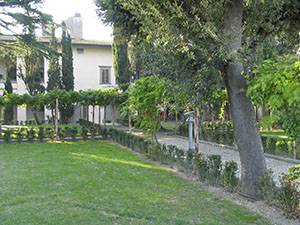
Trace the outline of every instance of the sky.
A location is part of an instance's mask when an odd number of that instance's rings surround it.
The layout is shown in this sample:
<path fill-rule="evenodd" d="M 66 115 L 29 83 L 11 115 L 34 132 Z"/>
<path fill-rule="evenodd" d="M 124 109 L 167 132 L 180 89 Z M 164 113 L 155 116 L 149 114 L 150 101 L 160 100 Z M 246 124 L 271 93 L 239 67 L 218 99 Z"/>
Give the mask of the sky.
<path fill-rule="evenodd" d="M 80 13 L 83 20 L 83 39 L 89 40 L 112 41 L 112 28 L 104 25 L 98 17 L 95 11 L 96 7 L 93 0 L 44 0 L 44 4 L 41 5 L 41 11 L 48 14 L 52 14 L 54 22 L 61 24 L 60 23 L 64 20 L 72 16 L 76 13 Z"/>

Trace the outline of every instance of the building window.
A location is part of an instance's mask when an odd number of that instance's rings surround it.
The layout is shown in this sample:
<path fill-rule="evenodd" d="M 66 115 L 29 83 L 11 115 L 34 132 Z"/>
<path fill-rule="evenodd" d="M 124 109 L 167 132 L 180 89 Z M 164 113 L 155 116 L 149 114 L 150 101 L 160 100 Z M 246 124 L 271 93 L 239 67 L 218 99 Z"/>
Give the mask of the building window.
<path fill-rule="evenodd" d="M 84 48 L 77 48 L 77 54 L 84 54 Z"/>
<path fill-rule="evenodd" d="M 109 67 L 100 67 L 100 84 L 111 84 L 111 68 Z"/>

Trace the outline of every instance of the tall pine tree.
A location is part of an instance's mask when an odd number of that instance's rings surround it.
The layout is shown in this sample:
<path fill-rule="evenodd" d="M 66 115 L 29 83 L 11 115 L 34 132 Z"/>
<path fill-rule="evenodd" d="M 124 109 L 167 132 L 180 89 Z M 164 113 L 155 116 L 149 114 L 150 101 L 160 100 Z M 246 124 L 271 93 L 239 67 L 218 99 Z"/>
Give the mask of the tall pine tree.
<path fill-rule="evenodd" d="M 74 90 L 74 84 L 73 63 L 72 42 L 70 35 L 67 31 L 65 23 L 63 21 L 62 25 L 63 29 L 62 34 L 62 38 L 61 42 L 62 48 L 62 88 L 66 90 L 66 91 L 73 90 Z M 74 107 L 72 104 L 68 104 L 60 103 L 59 109 L 60 111 L 61 122 L 65 124 L 67 124 L 74 113 Z"/>

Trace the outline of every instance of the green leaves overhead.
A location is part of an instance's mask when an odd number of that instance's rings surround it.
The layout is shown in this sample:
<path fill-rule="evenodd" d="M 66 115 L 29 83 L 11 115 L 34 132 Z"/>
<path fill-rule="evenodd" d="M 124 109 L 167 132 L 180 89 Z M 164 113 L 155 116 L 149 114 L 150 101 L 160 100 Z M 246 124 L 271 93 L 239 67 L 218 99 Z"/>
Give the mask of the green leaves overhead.
<path fill-rule="evenodd" d="M 95 105 L 106 106 L 113 103 L 113 104 L 118 105 L 122 104 L 124 99 L 120 93 L 114 89 L 105 91 L 97 90 L 79 91 L 81 92 L 54 89 L 44 94 L 37 94 L 33 96 L 27 94 L 19 95 L 15 93 L 8 94 L 0 97 L 0 105 L 3 106 L 29 105 L 30 106 L 38 107 L 42 105 L 47 105 L 55 102 L 56 98 L 60 102 L 68 104 L 79 103 L 86 105 Z M 114 99 L 119 99 L 115 102 Z"/>
<path fill-rule="evenodd" d="M 249 87 L 248 92 L 256 105 L 268 107 L 271 111 L 276 111 L 280 118 L 282 126 L 287 134 L 295 140 L 299 146 L 300 142 L 300 112 L 299 108 L 300 100 L 300 76 L 299 78 L 300 70 L 300 59 L 298 55 L 287 55 L 267 60 L 256 69 L 257 76 L 249 82 Z"/>
<path fill-rule="evenodd" d="M 299 76 L 300 70 L 300 61 L 299 56 L 295 55 L 290 55 L 286 56 L 283 56 L 272 59 L 266 60 L 263 64 L 259 66 L 255 72 L 258 75 L 252 79 L 249 83 L 249 88 L 248 92 L 251 96 L 254 103 L 261 106 L 267 103 L 267 106 L 272 110 L 278 110 L 282 108 L 287 108 L 300 103 L 300 89 L 299 84 L 300 80 Z"/>

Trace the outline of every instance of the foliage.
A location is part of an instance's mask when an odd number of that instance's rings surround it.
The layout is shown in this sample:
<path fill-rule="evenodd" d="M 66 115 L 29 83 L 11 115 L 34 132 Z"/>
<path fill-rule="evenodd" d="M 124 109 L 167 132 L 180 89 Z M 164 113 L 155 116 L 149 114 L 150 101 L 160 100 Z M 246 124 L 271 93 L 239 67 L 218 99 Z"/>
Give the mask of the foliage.
<path fill-rule="evenodd" d="M 35 131 L 33 127 L 29 128 L 31 129 L 26 130 L 26 138 L 31 142 L 35 141 L 34 140 L 36 131 Z"/>
<path fill-rule="evenodd" d="M 88 138 L 88 129 L 87 128 L 83 126 L 82 128 L 81 126 L 81 133 L 80 134 L 84 141 L 86 141 Z"/>
<path fill-rule="evenodd" d="M 15 134 L 16 134 L 17 142 L 20 143 L 21 143 L 23 138 L 24 138 L 24 130 L 25 129 L 21 128 L 17 130 Z"/>
<path fill-rule="evenodd" d="M 72 141 L 76 141 L 77 131 L 78 133 L 77 127 L 73 127 L 72 129 L 71 127 L 71 133 Z"/>
<path fill-rule="evenodd" d="M 59 128 L 58 131 L 58 136 L 60 141 L 64 142 L 64 141 L 66 134 L 65 129 L 61 128 Z"/>
<path fill-rule="evenodd" d="M 14 114 L 14 110 L 12 106 L 7 106 L 6 108 L 5 106 L 4 113 L 4 124 L 11 124 L 13 120 Z M 13 90 L 11 82 L 9 77 L 7 74 L 5 85 L 5 93 L 3 94 L 8 94 L 13 92 Z"/>
<path fill-rule="evenodd" d="M 54 141 L 55 137 L 54 129 L 52 128 L 47 128 L 46 130 L 46 134 L 48 138 L 52 141 Z"/>
<path fill-rule="evenodd" d="M 279 189 L 277 195 L 279 206 L 284 212 L 287 216 L 296 218 L 300 218 L 300 194 L 298 190 L 299 190 L 299 179 L 294 179 L 294 177 L 292 173 L 288 173 L 290 174 L 283 174 L 280 178 L 281 187 Z"/>
<path fill-rule="evenodd" d="M 168 89 L 167 87 L 169 84 L 168 80 L 162 78 L 160 79 L 156 76 L 149 76 L 136 81 L 133 86 L 132 84 L 128 91 L 128 98 L 125 103 L 126 105 L 125 113 L 128 112 L 128 108 L 131 112 L 131 116 L 135 122 L 137 122 L 140 128 L 146 132 L 152 134 L 154 139 L 156 139 L 156 134 L 159 130 L 161 126 L 160 119 L 160 114 L 162 106 L 164 102 L 164 98 L 168 95 Z"/>
<path fill-rule="evenodd" d="M 97 125 L 93 124 L 90 128 L 90 130 L 89 128 L 92 139 L 94 139 L 97 133 L 98 127 Z"/>
<path fill-rule="evenodd" d="M 3 131 L 4 133 L 3 138 L 6 143 L 8 143 L 11 139 L 12 131 L 13 130 L 7 129 Z"/>
<path fill-rule="evenodd" d="M 62 84 L 61 88 L 67 91 L 74 90 L 74 82 L 73 65 L 73 61 L 72 42 L 71 38 L 68 32 L 67 31 L 65 24 L 63 22 L 62 27 L 63 27 L 61 43 L 62 47 Z M 64 102 L 60 102 L 59 109 L 62 123 L 67 124 L 69 119 L 73 116 L 74 112 L 74 107 L 72 104 L 68 104 Z"/>
<path fill-rule="evenodd" d="M 2 33 L 11 33 L 15 35 L 15 42 L 9 42 L 0 40 L 0 55 L 14 55 L 14 57 L 18 55 L 22 55 L 25 48 L 29 47 L 45 53 L 47 50 L 46 46 L 36 41 L 33 31 L 38 28 L 42 27 L 52 20 L 52 16 L 45 14 L 40 11 L 40 4 L 44 2 L 41 0 L 15 1 L 11 0 L 6 0 L 1 2 L 0 16 L 1 15 L 0 25 Z"/>
<path fill-rule="evenodd" d="M 286 133 L 295 140 L 298 145 L 300 144 L 300 120 L 298 107 L 297 107 L 300 102 L 299 95 L 300 91 L 299 84 L 300 79 L 298 75 L 300 71 L 300 63 L 299 56 L 295 55 L 285 55 L 287 56 L 282 56 L 272 59 L 267 60 L 257 68 L 256 73 L 259 75 L 249 82 L 250 86 L 249 93 L 254 101 L 258 105 L 266 105 L 272 111 L 277 111 L 280 118 L 281 124 Z"/>
<path fill-rule="evenodd" d="M 45 137 L 44 127 L 39 127 L 38 136 L 40 142 L 44 142 L 43 141 Z"/>
<path fill-rule="evenodd" d="M 275 202 L 277 196 L 276 195 L 276 190 L 277 192 L 275 180 L 274 182 L 273 177 L 273 172 L 270 168 L 270 170 L 266 171 L 263 176 L 260 177 L 259 181 L 259 185 L 262 191 L 263 195 L 263 200 L 265 200 L 268 204 L 273 205 Z"/>
<path fill-rule="evenodd" d="M 199 177 L 202 182 L 206 181 L 207 177 L 208 167 L 206 159 L 205 159 L 203 154 L 201 153 L 197 153 L 196 155 L 195 153 L 194 160 L 195 166 L 197 173 Z"/>
<path fill-rule="evenodd" d="M 131 80 L 131 72 L 129 69 L 129 63 L 127 47 L 128 47 L 128 42 L 125 40 L 117 40 L 116 36 L 114 36 L 114 40 L 112 48 L 113 50 L 114 70 L 118 86 L 123 90 L 126 90 Z"/>
<path fill-rule="evenodd" d="M 51 27 L 51 35 L 49 43 L 49 48 L 50 48 L 54 51 L 50 53 L 49 60 L 48 76 L 47 87 L 47 91 L 49 91 L 55 89 L 60 89 L 62 84 L 61 83 L 61 73 L 59 63 L 59 56 L 57 52 L 58 48 L 58 45 L 57 40 L 55 36 L 55 28 L 53 24 Z"/>
<path fill-rule="evenodd" d="M 238 167 L 236 162 L 234 161 L 226 161 L 224 167 L 222 171 L 222 179 L 224 187 L 225 190 L 231 192 L 235 192 L 236 189 L 239 182 L 239 180 L 236 174 Z"/>
<path fill-rule="evenodd" d="M 222 165 L 221 156 L 219 155 L 208 155 L 207 158 L 207 169 L 208 167 L 207 174 L 208 182 L 212 185 L 219 185 L 221 180 L 221 175 Z"/>
<path fill-rule="evenodd" d="M 242 190 L 254 196 L 257 188 L 258 177 L 265 171 L 265 165 L 262 150 L 262 145 L 260 140 L 252 106 L 251 99 L 246 97 L 247 88 L 245 74 L 251 74 L 254 61 L 265 59 L 264 50 L 271 47 L 264 44 L 271 42 L 277 47 L 283 42 L 289 44 L 298 42 L 299 24 L 296 19 L 299 13 L 300 5 L 299 1 L 292 0 L 282 1 L 266 1 L 256 0 L 244 2 L 240 0 L 228 1 L 178 1 L 168 0 L 164 1 L 158 0 L 148 1 L 126 0 L 98 0 L 98 5 L 102 18 L 110 23 L 115 23 L 119 30 L 129 36 L 137 37 L 137 41 L 147 41 L 169 53 L 181 53 L 185 60 L 174 62 L 185 71 L 192 71 L 193 76 L 203 68 L 208 71 L 212 70 L 224 79 L 228 93 L 231 110 L 235 123 L 235 129 L 239 129 L 235 133 L 238 140 L 239 150 L 243 152 L 241 160 L 250 165 L 244 167 L 246 171 L 242 176 Z M 195 91 L 191 98 L 199 103 L 199 99 L 205 102 L 201 97 L 201 91 Z M 197 83 L 197 78 L 187 83 L 187 90 L 194 90 Z M 253 152 L 257 158 L 255 165 L 246 158 Z M 200 86 L 211 87 L 205 83 L 212 75 L 200 80 Z M 133 29 L 128 30 L 126 21 L 134 22 Z M 125 16 L 118 16 L 119 11 L 126 12 Z M 245 120 L 248 120 L 246 129 L 242 129 Z M 249 170 L 248 176 L 248 168 L 257 166 L 257 170 Z M 249 131 L 254 134 L 247 137 Z M 181 82 L 182 78 L 177 80 Z"/>
<path fill-rule="evenodd" d="M 270 116 L 266 116 L 260 121 L 259 126 L 264 130 L 271 130 L 279 127 L 280 119 L 280 117 L 276 115 L 268 115 Z"/>

